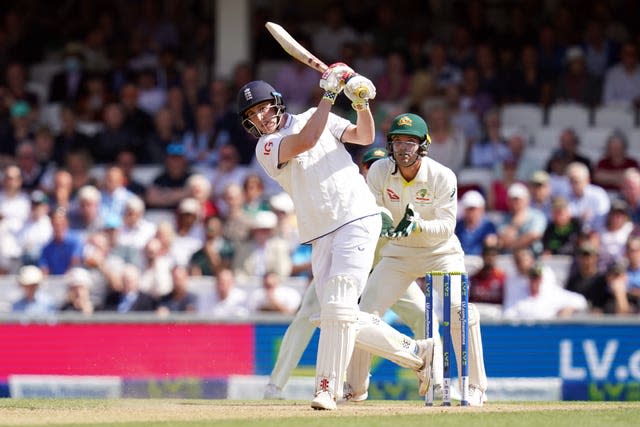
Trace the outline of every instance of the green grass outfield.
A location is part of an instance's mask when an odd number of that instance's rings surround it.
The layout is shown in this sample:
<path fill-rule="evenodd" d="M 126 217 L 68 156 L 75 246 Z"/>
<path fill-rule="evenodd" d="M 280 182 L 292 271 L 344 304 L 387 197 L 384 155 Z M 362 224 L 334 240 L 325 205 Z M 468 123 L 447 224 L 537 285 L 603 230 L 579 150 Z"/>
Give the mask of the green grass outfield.
<path fill-rule="evenodd" d="M 545 427 L 564 426 L 579 427 L 640 426 L 640 402 L 492 402 L 482 408 L 440 407 L 425 407 L 421 401 L 370 401 L 358 404 L 340 405 L 337 411 L 313 411 L 307 401 L 242 401 L 220 400 L 164 399 L 122 399 L 100 400 L 74 399 L 0 399 L 0 426 L 116 426 L 120 427 L 141 426 L 245 426 L 252 425 L 286 427 L 301 426 L 307 427 L 342 426 L 366 427 L 385 426 L 398 427 L 429 426 L 446 427 L 450 426 L 491 427 L 538 426 Z"/>

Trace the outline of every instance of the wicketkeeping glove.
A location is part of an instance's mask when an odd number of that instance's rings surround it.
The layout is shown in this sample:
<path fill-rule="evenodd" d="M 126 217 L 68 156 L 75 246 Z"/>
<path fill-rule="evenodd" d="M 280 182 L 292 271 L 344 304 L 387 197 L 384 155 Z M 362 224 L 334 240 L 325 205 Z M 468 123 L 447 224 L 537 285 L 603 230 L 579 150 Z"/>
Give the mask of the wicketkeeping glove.
<path fill-rule="evenodd" d="M 410 202 L 406 207 L 404 216 L 402 220 L 397 225 L 394 230 L 389 233 L 385 236 L 389 238 L 396 239 L 406 237 L 415 232 L 421 232 L 422 230 L 421 223 L 422 225 L 422 220 L 418 212 L 416 211 Z"/>
<path fill-rule="evenodd" d="M 349 78 L 344 88 L 344 93 L 352 102 L 352 108 L 357 111 L 368 108 L 368 101 L 375 98 L 376 94 L 376 88 L 371 80 L 361 75 L 356 74 Z"/>
<path fill-rule="evenodd" d="M 385 210 L 381 211 L 382 223 L 381 231 L 380 235 L 381 237 L 385 237 L 394 230 L 394 225 L 393 220 L 389 212 Z"/>

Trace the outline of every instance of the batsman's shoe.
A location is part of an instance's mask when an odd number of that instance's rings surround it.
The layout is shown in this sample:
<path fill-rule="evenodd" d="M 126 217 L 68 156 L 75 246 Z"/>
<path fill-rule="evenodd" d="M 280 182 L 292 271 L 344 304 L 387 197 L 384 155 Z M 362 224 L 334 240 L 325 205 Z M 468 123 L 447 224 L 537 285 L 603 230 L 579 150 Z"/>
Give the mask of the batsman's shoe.
<path fill-rule="evenodd" d="M 360 394 L 355 394 L 352 387 L 347 383 L 345 383 L 344 386 L 343 397 L 344 401 L 349 402 L 362 402 L 368 399 L 368 393 L 366 390 L 364 393 Z"/>
<path fill-rule="evenodd" d="M 469 393 L 468 400 L 469 406 L 481 407 L 486 401 L 486 394 L 478 386 L 474 385 L 469 385 Z"/>
<path fill-rule="evenodd" d="M 271 383 L 270 383 L 266 385 L 264 393 L 264 399 L 280 399 L 280 400 L 284 399 L 283 395 L 282 394 L 282 389 L 276 385 Z"/>
<path fill-rule="evenodd" d="M 322 390 L 317 392 L 314 398 L 311 403 L 311 407 L 315 410 L 336 410 L 337 408 L 336 402 L 334 397 L 332 393 L 326 390 Z"/>
<path fill-rule="evenodd" d="M 435 344 L 431 337 L 430 339 L 418 340 L 416 341 L 418 348 L 418 356 L 423 360 L 424 364 L 420 370 L 416 371 L 419 381 L 419 395 L 424 396 L 426 393 L 429 387 L 431 379 L 432 364 Z"/>

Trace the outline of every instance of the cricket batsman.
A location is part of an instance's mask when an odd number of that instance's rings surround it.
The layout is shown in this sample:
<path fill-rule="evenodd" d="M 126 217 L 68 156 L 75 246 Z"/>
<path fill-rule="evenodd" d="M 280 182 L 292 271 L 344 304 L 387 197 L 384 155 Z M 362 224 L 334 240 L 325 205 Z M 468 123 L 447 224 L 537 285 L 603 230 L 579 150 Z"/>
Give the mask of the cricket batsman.
<path fill-rule="evenodd" d="M 238 110 L 245 130 L 259 138 L 256 147 L 256 158 L 265 171 L 282 186 L 294 201 L 301 240 L 312 244 L 312 268 L 319 307 L 320 340 L 318 345 L 314 399 L 310 402 L 313 409 L 336 410 L 336 401 L 342 397 L 345 373 L 357 339 L 363 347 L 370 342 L 383 347 L 391 360 L 401 360 L 417 372 L 420 380 L 428 383 L 434 346 L 432 340 L 416 341 L 392 338 L 388 346 L 375 335 L 380 324 L 378 318 L 360 312 L 357 303 L 370 271 L 381 226 L 380 210 L 345 147 L 346 142 L 363 145 L 371 144 L 374 137 L 374 122 L 368 104 L 375 95 L 375 88 L 372 82 L 341 62 L 330 66 L 322 75 L 319 85 L 325 91 L 317 107 L 296 115 L 287 113 L 281 94 L 265 81 L 252 81 L 240 88 L 237 97 Z M 344 90 L 358 116 L 355 124 L 332 113 L 331 109 L 337 97 Z M 400 355 L 393 351 L 394 346 L 404 348 Z M 360 320 L 374 327 L 370 328 L 360 327 Z M 357 93 L 366 94 L 368 98 L 361 98 Z M 389 336 L 385 330 L 380 336 Z M 359 90 L 365 85 L 366 91 Z"/>
<path fill-rule="evenodd" d="M 404 294 L 413 280 L 429 271 L 465 272 L 464 253 L 458 240 L 454 233 L 457 209 L 457 180 L 453 171 L 427 156 L 430 139 L 426 122 L 419 115 L 407 113 L 395 117 L 387 135 L 387 148 L 390 157 L 375 162 L 367 174 L 367 182 L 378 204 L 391 212 L 393 218 L 399 219 L 397 226 L 387 234 L 392 240 L 381 249 L 381 257 L 370 276 L 360 301 L 360 310 L 372 313 L 383 313 Z M 473 304 L 469 304 L 469 404 L 481 407 L 486 399 L 487 380 L 484 365 L 478 310 Z M 347 374 L 347 382 L 356 400 L 362 400 L 361 395 L 366 398 L 369 382 L 370 355 L 359 349 L 355 349 Z M 451 332 L 459 367 L 461 326 L 459 311 L 461 306 L 460 276 L 452 276 L 451 295 L 452 299 Z M 436 282 L 436 290 L 442 296 L 442 282 Z M 421 394 L 427 387 L 420 387 Z"/>

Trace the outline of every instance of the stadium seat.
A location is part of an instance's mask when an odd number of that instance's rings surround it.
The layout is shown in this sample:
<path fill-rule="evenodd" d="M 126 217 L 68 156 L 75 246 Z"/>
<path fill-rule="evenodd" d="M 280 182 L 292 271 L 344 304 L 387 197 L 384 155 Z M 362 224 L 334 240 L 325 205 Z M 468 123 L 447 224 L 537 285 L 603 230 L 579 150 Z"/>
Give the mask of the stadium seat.
<path fill-rule="evenodd" d="M 640 155 L 640 128 L 634 128 L 626 133 L 628 138 L 629 145 L 627 150 L 633 157 L 634 155 L 637 159 Z"/>
<path fill-rule="evenodd" d="M 556 127 L 546 126 L 538 128 L 535 132 L 534 139 L 534 147 L 537 148 L 551 149 L 551 150 L 555 149 L 559 147 L 559 139 L 563 129 L 562 127 Z"/>
<path fill-rule="evenodd" d="M 584 130 L 580 135 L 581 142 L 579 150 L 593 160 L 593 155 L 597 159 L 601 158 L 604 153 L 606 141 L 613 131 L 613 128 L 603 127 L 592 127 Z"/>
<path fill-rule="evenodd" d="M 594 112 L 594 126 L 599 127 L 607 127 L 624 131 L 628 131 L 634 128 L 635 120 L 635 114 L 632 109 L 615 106 L 598 106 Z"/>
<path fill-rule="evenodd" d="M 530 133 L 544 124 L 544 112 L 542 108 L 535 104 L 515 103 L 502 106 L 500 113 L 500 121 L 503 126 L 514 126 L 524 128 Z"/>
<path fill-rule="evenodd" d="M 571 127 L 578 132 L 580 132 L 590 126 L 590 112 L 588 108 L 584 106 L 575 104 L 556 104 L 550 107 L 548 117 L 548 126 L 552 127 L 563 128 Z"/>
<path fill-rule="evenodd" d="M 493 171 L 485 168 L 473 168 L 467 167 L 459 171 L 457 175 L 458 185 L 460 188 L 471 189 L 477 189 L 482 192 L 485 198 L 489 191 L 491 184 L 495 178 Z"/>

